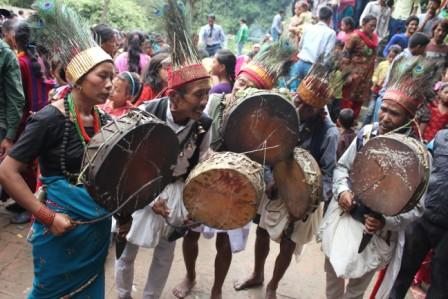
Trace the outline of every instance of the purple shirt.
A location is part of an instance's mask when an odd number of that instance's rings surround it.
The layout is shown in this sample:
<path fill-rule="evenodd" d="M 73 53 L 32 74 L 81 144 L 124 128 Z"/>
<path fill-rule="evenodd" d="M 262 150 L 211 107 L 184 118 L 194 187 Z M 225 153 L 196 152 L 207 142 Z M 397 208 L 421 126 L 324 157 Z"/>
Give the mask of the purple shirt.
<path fill-rule="evenodd" d="M 224 83 L 219 83 L 213 86 L 210 90 L 209 94 L 223 94 L 221 93 L 227 94 L 231 93 L 233 88 L 231 84 L 227 82 L 222 82 Z"/>

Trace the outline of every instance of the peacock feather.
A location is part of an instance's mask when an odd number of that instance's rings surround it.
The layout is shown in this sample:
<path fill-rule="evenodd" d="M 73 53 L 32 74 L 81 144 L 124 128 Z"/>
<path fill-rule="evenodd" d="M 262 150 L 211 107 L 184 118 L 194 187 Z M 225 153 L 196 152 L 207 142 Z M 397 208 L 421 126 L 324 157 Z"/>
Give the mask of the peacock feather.
<path fill-rule="evenodd" d="M 262 49 L 253 59 L 253 63 L 261 65 L 269 74 L 273 78 L 277 78 L 281 76 L 285 71 L 285 65 L 292 60 L 295 52 L 295 49 L 291 42 L 288 39 L 282 38 L 277 41 Z"/>
<path fill-rule="evenodd" d="M 37 12 L 29 21 L 33 30 L 33 37 L 36 44 L 44 46 L 54 53 L 59 55 L 62 62 L 66 64 L 78 53 L 86 49 L 98 46 L 86 21 L 82 18 L 72 9 L 63 4 L 62 1 L 54 0 L 40 0 L 35 2 L 32 6 Z"/>

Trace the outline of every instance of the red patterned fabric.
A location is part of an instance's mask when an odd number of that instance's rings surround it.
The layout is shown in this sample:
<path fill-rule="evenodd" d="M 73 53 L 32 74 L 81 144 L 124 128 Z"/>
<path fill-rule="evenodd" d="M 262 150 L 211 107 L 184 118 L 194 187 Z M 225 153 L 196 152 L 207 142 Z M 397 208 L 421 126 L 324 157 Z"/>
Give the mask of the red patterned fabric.
<path fill-rule="evenodd" d="M 448 113 L 443 114 L 438 108 L 439 102 L 440 101 L 433 101 L 429 106 L 431 113 L 431 117 L 424 132 L 423 133 L 423 138 L 425 141 L 429 141 L 433 139 L 438 131 L 444 128 L 448 125 Z"/>

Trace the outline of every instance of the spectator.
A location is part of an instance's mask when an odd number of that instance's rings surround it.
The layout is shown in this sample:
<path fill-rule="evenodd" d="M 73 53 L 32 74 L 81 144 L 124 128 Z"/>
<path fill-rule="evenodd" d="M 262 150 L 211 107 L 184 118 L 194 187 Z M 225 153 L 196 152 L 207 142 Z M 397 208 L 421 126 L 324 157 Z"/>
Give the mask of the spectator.
<path fill-rule="evenodd" d="M 345 17 L 341 20 L 341 24 L 340 29 L 341 29 L 337 35 L 337 39 L 343 42 L 344 43 L 348 40 L 350 36 L 353 32 L 355 29 L 355 23 L 352 17 Z"/>
<path fill-rule="evenodd" d="M 419 25 L 418 31 L 423 32 L 429 36 L 431 36 L 433 28 L 436 23 L 442 19 L 437 16 L 437 10 L 439 9 L 440 5 L 440 0 L 430 0 L 428 3 L 427 8 L 427 12 L 418 16 L 419 20 Z"/>
<path fill-rule="evenodd" d="M 353 110 L 349 108 L 346 108 L 341 110 L 337 119 L 336 124 L 340 132 L 340 136 L 337 151 L 337 159 L 339 159 L 351 143 L 356 136 L 356 134 L 353 128 L 355 120 L 354 114 Z"/>
<path fill-rule="evenodd" d="M 125 114 L 134 107 L 132 103 L 139 95 L 141 91 L 141 82 L 140 78 L 138 74 L 126 71 L 119 74 L 113 79 L 112 84 L 112 89 L 108 99 L 101 107 L 104 111 L 113 117 L 119 117 Z"/>
<path fill-rule="evenodd" d="M 369 0 L 356 0 L 355 3 L 355 7 L 354 18 L 357 27 L 362 25 L 361 15 L 365 9 L 366 5 L 368 4 Z"/>
<path fill-rule="evenodd" d="M 232 52 L 228 50 L 222 49 L 217 52 L 213 58 L 213 63 L 211 71 L 211 75 L 218 77 L 218 83 L 213 86 L 210 90 L 209 94 L 227 94 L 232 92 L 233 87 L 235 80 L 235 73 L 236 57 Z"/>
<path fill-rule="evenodd" d="M 104 24 L 99 24 L 92 28 L 95 38 L 102 49 L 112 57 L 114 57 L 118 49 L 118 43 L 117 36 L 114 30 L 110 27 Z"/>
<path fill-rule="evenodd" d="M 0 39 L 0 73 L 2 80 L 0 80 L 0 158 L 2 161 L 7 152 L 11 148 L 16 137 L 16 133 L 20 122 L 25 101 L 22 84 L 20 69 L 14 53 L 7 43 Z"/>
<path fill-rule="evenodd" d="M 389 30 L 389 23 L 392 11 L 390 7 L 388 7 L 385 0 L 379 0 L 373 1 L 368 3 L 365 8 L 360 18 L 361 24 L 364 17 L 368 15 L 374 15 L 377 20 L 377 26 L 375 32 L 378 36 L 380 41 L 384 39 L 388 36 Z"/>
<path fill-rule="evenodd" d="M 376 51 L 378 44 L 378 38 L 375 32 L 376 22 L 376 17 L 372 15 L 368 15 L 363 18 L 361 29 L 354 32 L 350 37 L 345 44 L 344 51 L 348 56 L 350 61 L 348 66 L 351 71 L 350 77 L 344 85 L 343 92 L 343 98 L 340 107 L 353 109 L 356 119 L 359 115 L 362 104 L 368 100 L 369 98 L 371 86 L 371 80 L 374 69 L 376 57 Z"/>
<path fill-rule="evenodd" d="M 307 2 L 303 1 L 298 1 L 295 5 L 294 15 L 291 19 L 288 28 L 289 34 L 289 38 L 294 41 L 298 45 L 300 37 L 303 32 L 305 26 L 312 23 L 312 15 L 309 9 Z"/>
<path fill-rule="evenodd" d="M 224 47 L 225 41 L 225 35 L 221 26 L 215 23 L 216 18 L 212 13 L 208 17 L 208 24 L 202 27 L 199 34 L 199 44 L 203 45 L 209 56 L 209 57 L 213 57 L 214 54 L 220 49 Z"/>
<path fill-rule="evenodd" d="M 249 37 L 249 29 L 247 25 L 247 22 L 243 17 L 240 21 L 240 27 L 236 36 L 235 41 L 237 45 L 237 56 L 239 56 L 242 54 L 244 47 L 244 46 L 247 42 Z"/>
<path fill-rule="evenodd" d="M 420 129 L 423 135 L 423 140 L 426 142 L 430 142 L 434 138 L 438 131 L 444 129 L 448 124 L 448 83 L 443 83 L 438 91 L 436 99 L 429 103 L 427 108 L 430 112 L 429 121 L 420 121 Z"/>
<path fill-rule="evenodd" d="M 151 60 L 148 68 L 144 74 L 143 79 L 143 84 L 142 91 L 138 100 L 133 104 L 137 107 L 145 101 L 163 97 L 168 83 L 168 70 L 171 65 L 170 53 L 161 52 L 153 56 Z"/>
<path fill-rule="evenodd" d="M 333 23 L 334 28 L 339 28 L 341 22 L 343 18 L 349 17 L 353 18 L 354 16 L 356 0 L 334 0 L 333 2 L 332 0 L 332 5 L 334 14 Z M 355 26 L 355 24 L 353 24 L 353 29 Z"/>
<path fill-rule="evenodd" d="M 426 49 L 426 57 L 436 60 L 444 66 L 448 66 L 448 45 L 444 42 L 446 37 L 448 33 L 448 20 L 444 20 L 438 22 L 434 24 L 432 31 L 432 36 L 431 40 Z"/>
<path fill-rule="evenodd" d="M 277 14 L 274 16 L 273 21 L 271 27 L 271 33 L 272 39 L 275 43 L 278 40 L 283 32 L 283 26 L 282 21 L 285 14 L 284 10 L 279 10 Z"/>
<path fill-rule="evenodd" d="M 15 29 L 14 29 L 17 24 L 17 21 L 12 19 L 7 19 L 2 25 L 2 29 L 3 39 L 9 46 L 12 51 L 16 50 L 16 47 L 14 37 L 15 33 Z"/>
<path fill-rule="evenodd" d="M 296 91 L 301 81 L 308 73 L 312 65 L 316 62 L 318 57 L 322 55 L 328 55 L 334 48 L 336 40 L 336 33 L 330 26 L 332 18 L 332 12 L 331 8 L 324 6 L 319 11 L 319 21 L 317 24 L 307 27 L 307 30 L 304 32 L 299 45 L 299 55 L 298 53 L 299 60 L 291 67 L 289 85 L 290 90 Z"/>
<path fill-rule="evenodd" d="M 410 16 L 406 21 L 406 32 L 404 33 L 400 33 L 393 35 L 389 42 L 387 44 L 383 51 L 383 56 L 386 57 L 389 51 L 389 48 L 394 45 L 399 45 L 402 49 L 406 49 L 408 46 L 409 39 L 417 30 L 419 23 L 419 19 L 415 16 Z"/>
<path fill-rule="evenodd" d="M 139 31 L 133 31 L 128 34 L 128 47 L 127 52 L 124 52 L 117 56 L 115 60 L 115 65 L 119 73 L 126 71 L 134 72 L 142 75 L 148 66 L 150 61 L 150 57 L 144 53 L 142 47 L 145 40 L 145 37 L 143 33 Z"/>
<path fill-rule="evenodd" d="M 407 24 L 406 20 L 412 15 L 414 15 L 418 12 L 420 4 L 420 0 L 395 0 L 393 10 L 389 24 L 389 32 L 391 36 L 400 33 L 405 33 Z"/>

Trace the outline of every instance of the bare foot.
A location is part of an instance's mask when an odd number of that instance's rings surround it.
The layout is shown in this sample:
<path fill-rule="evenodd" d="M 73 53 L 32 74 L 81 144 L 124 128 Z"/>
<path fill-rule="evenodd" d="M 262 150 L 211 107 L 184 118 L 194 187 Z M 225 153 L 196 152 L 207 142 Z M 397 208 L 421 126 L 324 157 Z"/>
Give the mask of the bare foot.
<path fill-rule="evenodd" d="M 235 281 L 233 285 L 236 291 L 243 290 L 256 287 L 263 285 L 264 277 L 258 277 L 254 274 L 253 273 L 250 277 L 244 280 L 240 281 Z"/>
<path fill-rule="evenodd" d="M 277 299 L 276 292 L 276 290 L 272 289 L 266 288 L 266 292 L 265 299 Z"/>
<path fill-rule="evenodd" d="M 187 278 L 183 278 L 185 279 L 175 287 L 172 292 L 175 297 L 180 298 L 185 298 L 191 291 L 194 286 L 195 286 L 196 282 L 195 280 L 191 280 Z"/>

